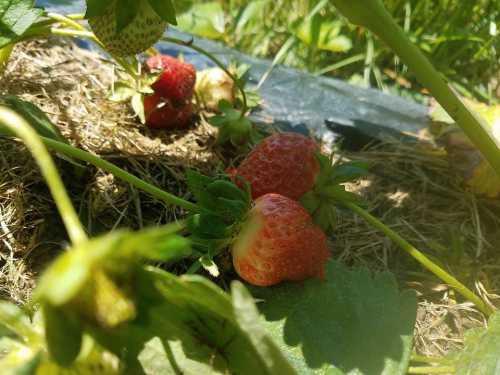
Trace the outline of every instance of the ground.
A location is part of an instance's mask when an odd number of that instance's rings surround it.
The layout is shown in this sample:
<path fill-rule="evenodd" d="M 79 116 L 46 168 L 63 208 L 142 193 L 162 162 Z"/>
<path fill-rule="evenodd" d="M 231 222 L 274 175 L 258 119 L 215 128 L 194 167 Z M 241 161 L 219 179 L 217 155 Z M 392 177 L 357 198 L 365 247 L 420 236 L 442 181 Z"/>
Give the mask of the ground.
<path fill-rule="evenodd" d="M 0 93 L 20 96 L 39 105 L 48 115 L 72 144 L 109 160 L 136 175 L 174 194 L 190 198 L 185 188 L 184 173 L 187 168 L 195 168 L 207 173 L 216 173 L 231 161 L 226 150 L 215 147 L 215 130 L 200 120 L 188 130 L 167 133 L 148 131 L 135 119 L 127 105 L 114 103 L 106 99 L 114 74 L 111 63 L 66 41 L 52 39 L 44 42 L 32 42 L 17 46 L 11 61 L 0 81 Z M 500 282 L 495 245 L 500 240 L 500 202 L 477 197 L 463 189 L 459 176 L 450 169 L 444 152 L 426 142 L 410 145 L 388 140 L 355 153 L 337 151 L 340 158 L 369 161 L 372 174 L 367 178 L 349 186 L 350 190 L 360 192 L 368 202 L 368 209 L 487 300 L 498 305 Z M 40 272 L 68 243 L 52 200 L 35 164 L 22 144 L 12 140 L 0 139 L 0 292 L 2 297 L 21 303 L 28 299 Z M 485 317 L 405 254 L 388 239 L 348 212 L 340 212 L 337 229 L 331 239 L 334 257 L 352 266 L 364 266 L 375 272 L 389 270 L 395 273 L 401 288 L 413 288 L 420 297 L 415 342 L 419 354 L 440 356 L 460 347 L 465 329 L 485 325 Z M 168 206 L 118 180 L 111 175 L 90 167 L 81 169 L 59 158 L 58 165 L 85 227 L 93 235 L 119 227 L 139 228 L 171 221 L 182 215 L 182 211 Z M 229 270 L 225 278 L 235 277 Z M 182 272 L 183 264 L 173 271 Z"/>

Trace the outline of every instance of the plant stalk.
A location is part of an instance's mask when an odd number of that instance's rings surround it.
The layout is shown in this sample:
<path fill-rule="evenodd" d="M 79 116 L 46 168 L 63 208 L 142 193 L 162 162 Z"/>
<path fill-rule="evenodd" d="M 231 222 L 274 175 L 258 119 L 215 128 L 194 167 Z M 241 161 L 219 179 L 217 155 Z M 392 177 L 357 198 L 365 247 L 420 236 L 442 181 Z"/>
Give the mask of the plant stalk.
<path fill-rule="evenodd" d="M 154 197 L 167 203 L 181 207 L 191 212 L 200 212 L 201 208 L 195 204 L 178 197 L 144 181 L 109 162 L 104 160 L 99 157 L 87 152 L 74 147 L 45 137 L 41 137 L 47 147 L 67 156 L 87 162 L 112 174 L 138 188 L 150 194 Z"/>
<path fill-rule="evenodd" d="M 484 301 L 473 292 L 443 269 L 437 265 L 393 230 L 375 217 L 354 203 L 348 202 L 342 202 L 342 204 L 360 216 L 375 228 L 381 231 L 401 248 L 405 251 L 421 264 L 425 268 L 434 274 L 467 299 L 475 304 L 479 310 L 487 316 L 489 316 L 495 311 L 490 307 Z"/>
<path fill-rule="evenodd" d="M 87 237 L 82 225 L 67 193 L 63 183 L 55 165 L 49 153 L 37 133 L 24 118 L 9 108 L 4 106 L 0 106 L 0 125 L 4 126 L 16 136 L 22 139 L 24 143 L 32 154 L 40 169 L 46 181 L 65 226 L 72 243 L 75 246 L 86 241 Z"/>
<path fill-rule="evenodd" d="M 418 80 L 425 86 L 463 130 L 470 140 L 478 149 L 500 177 L 500 141 L 495 138 L 491 129 L 480 116 L 469 109 L 450 85 L 444 76 L 439 73 L 425 56 L 409 39 L 401 28 L 390 15 L 380 0 L 332 0 L 333 4 L 353 23 L 366 27 L 379 36 L 401 59 L 415 74 Z"/>
<path fill-rule="evenodd" d="M 431 366 L 425 366 L 423 367 L 409 367 L 407 372 L 410 374 L 447 374 L 454 373 L 456 369 L 452 366 L 433 367 Z"/>

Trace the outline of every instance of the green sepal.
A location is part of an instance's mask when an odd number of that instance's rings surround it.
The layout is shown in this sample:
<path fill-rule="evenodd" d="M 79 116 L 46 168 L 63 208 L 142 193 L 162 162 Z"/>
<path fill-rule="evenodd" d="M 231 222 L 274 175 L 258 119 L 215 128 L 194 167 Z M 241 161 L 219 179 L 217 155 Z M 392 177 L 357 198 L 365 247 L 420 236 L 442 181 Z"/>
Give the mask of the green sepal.
<path fill-rule="evenodd" d="M 219 114 L 208 119 L 208 122 L 213 126 L 219 128 L 219 132 L 217 142 L 220 145 L 229 142 L 236 146 L 241 146 L 255 139 L 254 134 L 256 131 L 251 121 L 238 110 L 234 108 L 232 104 L 225 100 L 221 100 L 218 105 Z"/>
<path fill-rule="evenodd" d="M 190 232 L 195 236 L 199 238 L 206 239 L 215 239 L 224 238 L 227 234 L 227 226 L 223 219 L 218 215 L 208 213 L 210 214 L 196 214 L 191 216 L 187 221 L 187 227 Z"/>
<path fill-rule="evenodd" d="M 207 190 L 212 194 L 219 197 L 231 200 L 239 200 L 245 202 L 247 201 L 248 197 L 245 192 L 238 187 L 233 183 L 223 180 L 218 180 L 213 182 L 207 186 Z"/>
<path fill-rule="evenodd" d="M 306 193 L 300 198 L 300 202 L 304 208 L 306 208 L 307 211 L 312 214 L 318 209 L 321 203 L 321 199 L 318 196 L 314 191 L 310 191 Z"/>
<path fill-rule="evenodd" d="M 86 0 L 86 5 L 87 5 L 86 9 L 85 18 L 87 19 L 103 15 L 107 9 L 111 4 L 111 2 L 109 1 L 97 0 Z"/>
<path fill-rule="evenodd" d="M 361 196 L 355 193 L 350 192 L 346 190 L 345 186 L 341 185 L 333 185 L 322 188 L 320 194 L 331 200 L 339 202 L 354 202 L 358 204 L 364 204 L 364 201 Z"/>
<path fill-rule="evenodd" d="M 347 162 L 338 165 L 334 167 L 330 182 L 338 184 L 353 181 L 366 176 L 369 174 L 369 163 L 365 162 L 357 161 Z"/>
<path fill-rule="evenodd" d="M 145 0 L 116 0 L 115 8 L 116 20 L 116 33 L 119 33 L 132 23 L 136 17 L 139 11 L 140 7 L 140 2 Z"/>

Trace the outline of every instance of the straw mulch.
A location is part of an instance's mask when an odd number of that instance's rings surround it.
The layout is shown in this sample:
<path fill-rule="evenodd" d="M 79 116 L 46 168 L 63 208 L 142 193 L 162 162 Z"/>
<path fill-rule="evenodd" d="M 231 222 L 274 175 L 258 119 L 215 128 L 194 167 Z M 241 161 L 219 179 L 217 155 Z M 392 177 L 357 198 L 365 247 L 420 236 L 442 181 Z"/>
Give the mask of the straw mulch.
<path fill-rule="evenodd" d="M 168 133 L 147 131 L 134 118 L 127 105 L 109 102 L 106 97 L 114 76 L 113 65 L 93 53 L 81 49 L 66 40 L 31 42 L 18 46 L 0 81 L 0 94 L 17 95 L 36 104 L 45 111 L 72 144 L 106 158 L 132 173 L 176 195 L 190 197 L 185 188 L 184 175 L 186 168 L 197 168 L 208 174 L 218 172 L 230 161 L 214 148 L 214 130 L 200 121 L 189 130 Z M 343 158 L 368 161 L 372 166 L 372 175 L 350 186 L 351 190 L 360 192 L 369 204 L 369 210 L 490 302 L 498 305 L 500 277 L 496 246 L 500 235 L 500 202 L 476 197 L 463 189 L 460 179 L 450 169 L 443 152 L 424 146 L 407 145 L 395 142 L 386 142 L 359 152 L 342 154 Z M 35 164 L 21 143 L 0 138 L 0 295 L 21 304 L 28 299 L 40 272 L 68 243 L 52 200 Z M 385 237 L 348 212 L 343 212 L 332 240 L 332 246 L 335 256 L 350 265 L 367 267 L 375 272 L 389 270 L 395 274 L 402 288 L 413 288 L 419 293 L 419 307 L 415 341 L 418 352 L 425 355 L 442 355 L 461 346 L 464 331 L 471 327 L 483 326 L 486 320 L 470 303 L 464 301 Z M 125 184 L 108 174 L 89 166 L 83 171 L 58 158 L 59 168 L 84 225 L 93 235 L 119 227 L 139 228 L 173 220 L 182 213 Z"/>

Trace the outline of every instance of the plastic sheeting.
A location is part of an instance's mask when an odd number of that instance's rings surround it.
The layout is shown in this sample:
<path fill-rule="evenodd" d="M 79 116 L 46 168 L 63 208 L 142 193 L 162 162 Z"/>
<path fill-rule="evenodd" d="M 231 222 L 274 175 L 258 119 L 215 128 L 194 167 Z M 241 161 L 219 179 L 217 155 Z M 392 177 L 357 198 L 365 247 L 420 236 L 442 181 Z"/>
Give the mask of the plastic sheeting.
<path fill-rule="evenodd" d="M 352 148 L 358 148 L 374 137 L 380 139 L 386 136 L 410 139 L 428 124 L 427 107 L 411 101 L 374 90 L 351 85 L 336 79 L 315 76 L 295 69 L 277 65 L 258 91 L 264 100 L 261 108 L 252 114 L 253 121 L 270 123 L 300 131 L 310 130 L 326 141 L 333 141 L 341 133 Z M 232 61 L 249 64 L 251 68 L 249 74 L 251 83 L 256 84 L 271 65 L 271 61 L 252 57 L 241 53 L 216 42 L 192 36 L 170 28 L 168 35 L 188 41 L 193 39 L 194 43 L 216 56 L 226 64 Z M 161 52 L 176 56 L 180 53 L 198 69 L 213 66 L 212 62 L 206 57 L 184 46 L 161 42 L 156 46 Z M 54 11 L 64 13 L 84 12 L 84 0 L 40 0 L 36 3 Z M 85 48 L 96 49 L 94 45 L 80 40 L 79 44 Z"/>

